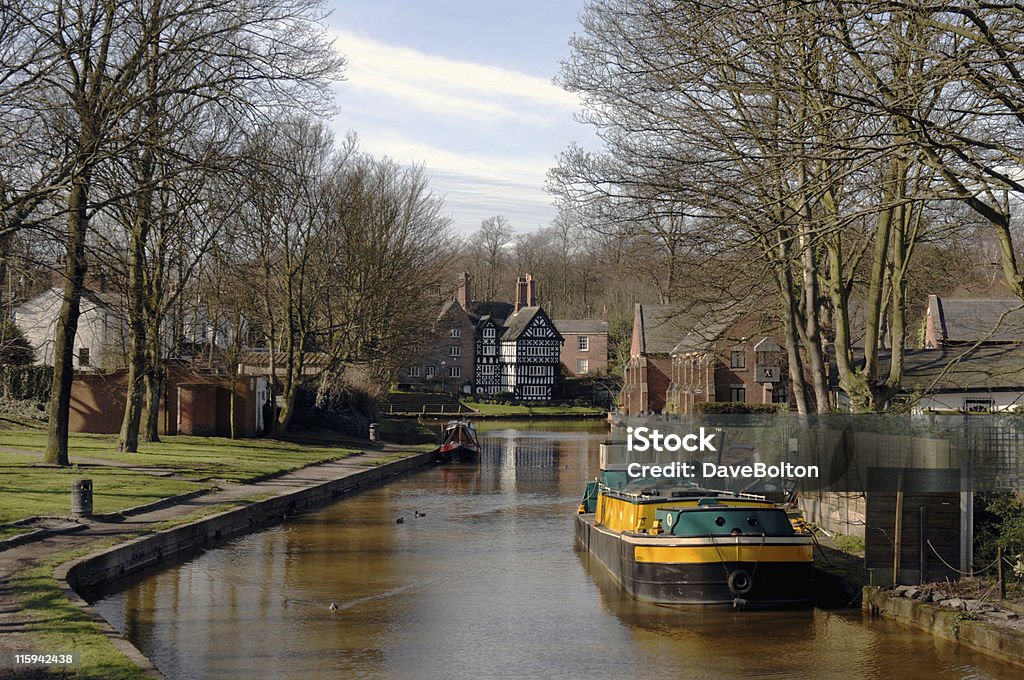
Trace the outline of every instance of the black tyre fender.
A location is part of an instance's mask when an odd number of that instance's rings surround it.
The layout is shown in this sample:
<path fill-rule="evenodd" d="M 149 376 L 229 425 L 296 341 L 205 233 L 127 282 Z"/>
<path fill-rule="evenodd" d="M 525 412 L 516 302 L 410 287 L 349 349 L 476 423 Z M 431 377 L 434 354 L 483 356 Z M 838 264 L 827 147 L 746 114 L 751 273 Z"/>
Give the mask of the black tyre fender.
<path fill-rule="evenodd" d="M 727 581 L 728 588 L 733 595 L 745 595 L 752 589 L 754 584 L 752 576 L 746 571 L 741 569 L 737 569 L 729 574 Z"/>

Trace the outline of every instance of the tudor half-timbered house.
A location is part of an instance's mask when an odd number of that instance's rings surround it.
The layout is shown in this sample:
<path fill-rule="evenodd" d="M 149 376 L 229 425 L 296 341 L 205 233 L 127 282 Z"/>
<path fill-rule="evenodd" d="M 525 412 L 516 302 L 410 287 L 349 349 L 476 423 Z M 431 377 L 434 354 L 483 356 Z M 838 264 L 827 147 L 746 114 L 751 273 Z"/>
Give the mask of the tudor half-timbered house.
<path fill-rule="evenodd" d="M 550 400 L 553 395 L 553 389 L 558 375 L 563 338 L 540 306 L 522 307 L 506 321 L 506 328 L 500 342 L 503 390 L 512 392 L 517 400 Z"/>

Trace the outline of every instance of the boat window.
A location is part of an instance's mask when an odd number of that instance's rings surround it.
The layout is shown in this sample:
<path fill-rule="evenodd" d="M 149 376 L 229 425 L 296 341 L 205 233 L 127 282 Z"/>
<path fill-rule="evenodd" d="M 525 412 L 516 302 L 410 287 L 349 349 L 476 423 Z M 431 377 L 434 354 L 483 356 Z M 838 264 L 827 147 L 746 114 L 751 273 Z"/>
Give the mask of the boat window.
<path fill-rule="evenodd" d="M 747 518 L 747 524 L 752 527 L 756 526 L 758 525 L 758 521 L 757 517 L 753 516 L 751 516 Z"/>
<path fill-rule="evenodd" d="M 720 526 L 724 526 L 725 522 L 725 518 L 722 516 L 717 516 L 715 520 L 716 525 Z"/>

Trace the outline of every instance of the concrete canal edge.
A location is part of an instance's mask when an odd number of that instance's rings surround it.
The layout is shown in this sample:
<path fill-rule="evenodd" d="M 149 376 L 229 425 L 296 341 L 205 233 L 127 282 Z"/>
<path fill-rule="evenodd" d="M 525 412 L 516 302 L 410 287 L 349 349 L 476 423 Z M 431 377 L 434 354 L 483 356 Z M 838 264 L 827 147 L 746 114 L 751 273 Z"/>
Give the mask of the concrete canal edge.
<path fill-rule="evenodd" d="M 125 637 L 108 623 L 79 593 L 110 584 L 140 572 L 168 566 L 200 551 L 218 546 L 234 538 L 278 524 L 289 516 L 316 509 L 359 492 L 381 485 L 392 479 L 430 464 L 434 458 L 431 451 L 374 466 L 354 473 L 237 507 L 146 536 L 135 538 L 60 565 L 55 570 L 54 575 L 63 593 L 96 624 L 114 645 L 150 678 L 166 678 L 151 661 Z"/>
<path fill-rule="evenodd" d="M 902 597 L 895 597 L 875 586 L 864 586 L 862 610 L 873 615 L 907 624 L 936 636 L 962 645 L 1016 665 L 1024 665 L 1024 632 L 1019 630 L 968 617 L 965 613 Z"/>

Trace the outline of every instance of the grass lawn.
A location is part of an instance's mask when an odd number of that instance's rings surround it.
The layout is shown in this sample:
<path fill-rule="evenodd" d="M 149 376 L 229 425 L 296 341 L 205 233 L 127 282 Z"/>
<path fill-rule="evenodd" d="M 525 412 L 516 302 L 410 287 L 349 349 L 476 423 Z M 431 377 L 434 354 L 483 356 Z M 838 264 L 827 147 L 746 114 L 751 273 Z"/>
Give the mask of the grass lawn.
<path fill-rule="evenodd" d="M 210 483 L 171 478 L 157 477 L 134 471 L 108 467 L 80 465 L 76 469 L 38 466 L 41 456 L 29 456 L 0 451 L 0 524 L 36 515 L 51 516 L 70 516 L 71 491 L 72 479 L 86 477 L 93 480 L 94 494 L 94 512 L 99 513 L 110 513 L 170 496 L 210 487 Z"/>
<path fill-rule="evenodd" d="M 481 403 L 470 401 L 462 401 L 465 405 L 485 415 L 520 416 L 581 415 L 600 415 L 605 413 L 604 409 L 596 407 L 566 406 L 533 406 Z"/>
<path fill-rule="evenodd" d="M 335 446 L 313 446 L 273 440 L 245 440 L 184 436 L 166 437 L 164 442 L 143 444 L 137 454 L 117 453 L 116 437 L 111 435 L 72 434 L 69 446 L 72 468 L 59 468 L 40 465 L 47 435 L 43 430 L 17 428 L 0 431 L 0 524 L 35 515 L 67 516 L 70 512 L 70 492 L 72 480 L 78 476 L 93 479 L 95 513 L 110 513 L 170 496 L 211 487 L 218 480 L 245 482 L 268 474 L 297 469 L 313 464 L 352 455 L 354 449 Z M 153 467 L 177 475 L 173 477 L 155 476 L 144 472 L 99 464 L 94 461 L 115 461 Z M 30 452 L 29 454 L 12 452 L 3 448 Z"/>
<path fill-rule="evenodd" d="M 221 479 L 238 482 L 248 481 L 266 474 L 296 469 L 312 464 L 345 457 L 354 452 L 352 448 L 337 446 L 322 446 L 263 439 L 232 440 L 223 438 L 187 436 L 171 436 L 158 443 L 141 443 L 138 453 L 118 453 L 116 449 L 116 436 L 72 433 L 69 442 L 69 456 L 72 464 L 76 463 L 76 457 L 106 460 L 163 468 L 183 476 L 199 479 Z M 45 449 L 46 433 L 40 430 L 12 429 L 0 431 L 0 448 L 5 447 L 42 453 Z"/>

